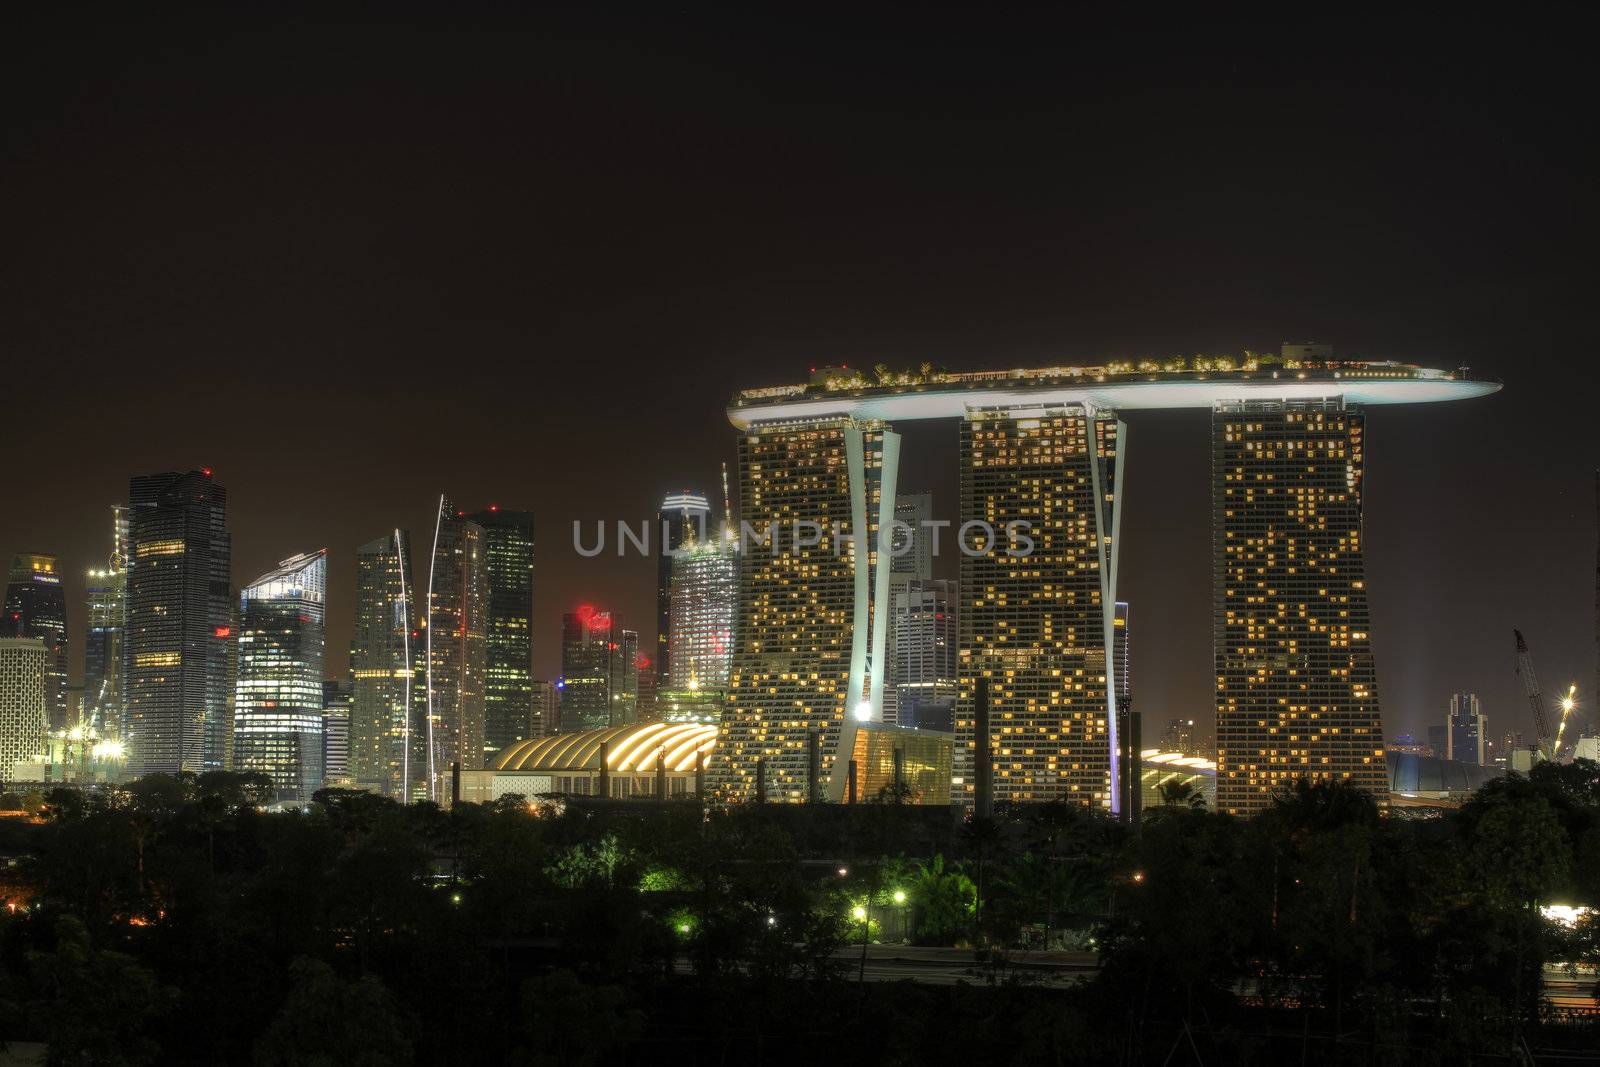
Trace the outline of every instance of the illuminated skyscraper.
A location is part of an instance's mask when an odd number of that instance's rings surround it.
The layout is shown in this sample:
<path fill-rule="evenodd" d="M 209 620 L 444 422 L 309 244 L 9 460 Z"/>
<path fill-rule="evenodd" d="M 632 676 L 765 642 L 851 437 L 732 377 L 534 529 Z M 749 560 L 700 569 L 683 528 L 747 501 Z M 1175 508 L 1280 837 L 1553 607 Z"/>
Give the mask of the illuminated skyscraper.
<path fill-rule="evenodd" d="M 1364 415 L 1336 398 L 1327 400 L 1222 402 L 1212 415 L 1214 594 L 1219 811 L 1248 815 L 1265 808 L 1272 792 L 1299 778 L 1349 780 L 1382 802 L 1388 787 L 1371 641 L 1362 538 L 1362 500 L 1365 463 Z"/>
<path fill-rule="evenodd" d="M 323 682 L 322 760 L 322 783 L 324 787 L 347 787 L 352 784 L 349 766 L 349 732 L 353 693 L 351 682 L 328 680 Z"/>
<path fill-rule="evenodd" d="M 44 753 L 48 720 L 46 701 L 46 674 L 53 654 L 43 641 L 29 638 L 0 637 L 0 776 L 9 782 L 13 780 L 14 765 L 19 761 L 30 760 Z"/>
<path fill-rule="evenodd" d="M 973 704 L 978 679 L 988 679 L 993 796 L 996 801 L 1069 801 L 1093 807 L 1118 807 L 1114 691 L 1109 684 L 1108 653 L 1113 643 L 1123 426 L 1116 416 L 1078 403 L 1013 410 L 971 409 L 961 424 L 961 516 L 964 522 L 985 521 L 997 534 L 990 542 L 984 529 L 963 539 L 960 595 L 960 694 L 957 712 L 956 797 L 972 798 L 975 751 Z"/>
<path fill-rule="evenodd" d="M 618 654 L 617 639 L 620 632 L 611 613 L 585 605 L 575 612 L 563 614 L 562 675 L 560 690 L 560 711 L 561 733 L 596 729 L 622 724 L 613 721 L 621 677 L 615 663 Z"/>
<path fill-rule="evenodd" d="M 1451 694 L 1446 724 L 1445 749 L 1439 754 L 1448 760 L 1480 766 L 1487 766 L 1487 723 L 1476 694 L 1471 692 L 1459 692 Z"/>
<path fill-rule="evenodd" d="M 125 687 L 129 776 L 224 768 L 232 734 L 230 652 L 234 606 L 230 581 L 231 543 L 226 526 L 226 491 L 212 479 L 209 469 L 134 477 L 130 484 Z"/>
<path fill-rule="evenodd" d="M 69 727 L 67 686 L 68 645 L 65 591 L 56 557 L 44 554 L 24 553 L 14 557 L 5 596 L 4 625 L 0 631 L 5 636 L 41 640 L 47 648 L 45 675 L 46 704 L 52 730 Z"/>
<path fill-rule="evenodd" d="M 325 649 L 326 551 L 321 550 L 289 558 L 242 589 L 238 624 L 238 651 L 233 754 L 235 770 L 267 774 L 272 780 L 278 800 L 307 801 L 323 782 L 323 670 Z"/>
<path fill-rule="evenodd" d="M 704 543 L 710 532 L 710 506 L 707 497 L 699 491 L 687 489 L 666 495 L 658 512 L 654 536 L 658 541 L 657 635 L 654 668 L 657 675 L 657 689 L 671 688 L 671 659 L 670 638 L 672 626 L 670 586 L 673 554 L 689 541 Z"/>
<path fill-rule="evenodd" d="M 560 732 L 560 691 L 553 681 L 535 679 L 533 683 L 534 705 L 533 717 L 529 737 L 548 737 Z"/>
<path fill-rule="evenodd" d="M 737 589 L 737 543 L 730 538 L 714 536 L 684 544 L 672 561 L 670 587 L 672 628 L 669 648 L 672 666 L 668 678 L 668 689 L 675 693 L 723 693 L 727 690 L 733 645 L 734 612 Z"/>
<path fill-rule="evenodd" d="M 127 584 L 126 564 L 128 531 L 126 508 L 117 504 L 113 509 L 113 542 L 106 568 L 88 571 L 86 590 L 88 624 L 85 643 L 84 720 L 102 736 L 120 740 L 124 729 L 123 671 Z"/>
<path fill-rule="evenodd" d="M 617 632 L 617 640 L 610 650 L 610 666 L 612 674 L 612 692 L 611 725 L 628 725 L 638 721 L 638 679 L 640 671 L 639 636 L 636 630 L 623 629 Z"/>
<path fill-rule="evenodd" d="M 397 798 L 403 797 L 402 782 L 409 771 L 413 783 L 419 782 L 426 763 L 407 758 L 408 720 L 416 734 L 425 729 L 424 719 L 415 715 L 420 687 L 414 674 L 422 660 L 421 623 L 416 619 L 410 535 L 399 528 L 356 549 L 355 624 L 350 656 L 352 690 L 349 727 L 349 775 L 356 786 Z"/>
<path fill-rule="evenodd" d="M 427 671 L 427 723 L 431 740 L 431 766 L 426 770 L 430 799 L 447 800 L 450 767 L 457 762 L 464 769 L 482 769 L 484 758 L 484 689 L 487 665 L 488 596 L 483 528 L 452 509 L 442 497 L 429 576 L 429 617 L 426 635 Z"/>
<path fill-rule="evenodd" d="M 948 731 L 953 729 L 957 687 L 958 640 L 957 613 L 959 602 L 956 581 L 914 578 L 894 591 L 890 635 L 894 687 L 897 691 L 896 725 L 914 728 Z"/>
<path fill-rule="evenodd" d="M 483 531 L 484 570 L 487 595 L 486 638 L 486 672 L 484 688 L 484 748 L 487 756 L 533 735 L 528 732 L 533 712 L 532 675 L 532 612 L 534 549 L 533 514 L 492 507 L 469 516 Z"/>
<path fill-rule="evenodd" d="M 758 760 L 766 797 L 775 801 L 804 801 L 809 790 L 809 733 L 818 733 L 821 797 L 836 802 L 845 799 L 850 759 L 859 720 L 881 722 L 887 610 L 873 611 L 873 604 L 887 607 L 889 568 L 879 563 L 878 535 L 893 519 L 900 438 L 881 422 L 824 417 L 815 420 L 755 422 L 740 440 L 738 473 L 743 520 L 760 540 L 748 539 L 740 552 L 738 596 L 728 698 L 709 776 L 711 786 L 725 800 L 750 800 L 758 794 Z"/>
<path fill-rule="evenodd" d="M 925 491 L 897 494 L 895 508 L 896 525 L 891 539 L 892 555 L 890 566 L 892 575 L 905 575 L 910 580 L 930 580 L 933 576 L 932 533 L 929 526 L 933 518 L 932 494 Z"/>

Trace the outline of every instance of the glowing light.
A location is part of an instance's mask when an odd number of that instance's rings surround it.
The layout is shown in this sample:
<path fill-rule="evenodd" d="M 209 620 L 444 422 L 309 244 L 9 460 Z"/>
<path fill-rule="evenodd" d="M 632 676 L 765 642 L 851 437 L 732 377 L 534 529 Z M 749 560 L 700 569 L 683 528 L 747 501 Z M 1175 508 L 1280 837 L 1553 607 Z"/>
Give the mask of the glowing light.
<path fill-rule="evenodd" d="M 869 700 L 862 700 L 856 707 L 855 714 L 858 721 L 870 721 L 872 714 L 872 706 Z"/>
<path fill-rule="evenodd" d="M 851 912 L 853 918 L 858 921 L 865 921 L 867 917 L 867 912 L 866 908 L 860 905 L 856 905 Z"/>
<path fill-rule="evenodd" d="M 847 867 L 840 867 L 837 872 L 840 877 L 844 877 L 847 876 L 849 872 Z"/>
<path fill-rule="evenodd" d="M 1548 921 L 1566 927 L 1574 927 L 1582 919 L 1592 914 L 1594 909 L 1587 906 L 1574 906 L 1562 904 L 1550 904 L 1540 906 L 1541 915 Z"/>
<path fill-rule="evenodd" d="M 1142 871 L 1136 871 L 1131 875 L 1131 880 L 1135 883 L 1143 883 L 1145 876 Z"/>
<path fill-rule="evenodd" d="M 893 900 L 898 905 L 903 905 L 907 899 L 907 895 L 904 890 L 896 890 L 893 894 Z"/>
<path fill-rule="evenodd" d="M 231 633 L 231 627 L 227 626 L 220 626 L 215 629 L 214 634 L 218 639 L 230 637 Z"/>

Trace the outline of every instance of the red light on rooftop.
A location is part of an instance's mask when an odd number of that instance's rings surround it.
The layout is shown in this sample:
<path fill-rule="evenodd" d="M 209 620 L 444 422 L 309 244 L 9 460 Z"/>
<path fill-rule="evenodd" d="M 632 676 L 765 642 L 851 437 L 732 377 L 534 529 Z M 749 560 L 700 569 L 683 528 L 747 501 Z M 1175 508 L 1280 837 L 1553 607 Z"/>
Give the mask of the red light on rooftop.
<path fill-rule="evenodd" d="M 580 606 L 575 613 L 580 622 L 587 623 L 595 614 L 594 606 L 585 604 Z"/>
<path fill-rule="evenodd" d="M 216 638 L 223 639 L 227 638 L 231 636 L 231 627 L 227 626 L 218 626 L 214 632 Z"/>
<path fill-rule="evenodd" d="M 490 512 L 498 512 L 498 504 L 491 504 L 489 508 Z"/>
<path fill-rule="evenodd" d="M 206 477 L 211 477 L 213 473 L 212 469 L 208 467 L 201 468 L 201 473 Z"/>
<path fill-rule="evenodd" d="M 638 669 L 643 670 L 649 668 L 652 662 L 648 656 L 640 654 L 635 657 L 635 665 Z"/>

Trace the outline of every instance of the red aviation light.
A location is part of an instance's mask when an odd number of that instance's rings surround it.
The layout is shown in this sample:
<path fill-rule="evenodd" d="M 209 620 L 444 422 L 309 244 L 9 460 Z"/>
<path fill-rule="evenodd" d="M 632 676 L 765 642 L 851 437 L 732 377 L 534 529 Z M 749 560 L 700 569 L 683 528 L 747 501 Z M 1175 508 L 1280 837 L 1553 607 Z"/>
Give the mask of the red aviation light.
<path fill-rule="evenodd" d="M 490 512 L 498 512 L 498 504 L 491 504 L 489 508 Z"/>
<path fill-rule="evenodd" d="M 595 614 L 595 608 L 591 605 L 586 604 L 579 607 L 576 611 L 576 617 L 583 623 L 587 624 Z"/>
<path fill-rule="evenodd" d="M 213 473 L 212 468 L 206 467 L 201 468 L 201 472 L 204 476 L 208 478 L 212 477 Z"/>

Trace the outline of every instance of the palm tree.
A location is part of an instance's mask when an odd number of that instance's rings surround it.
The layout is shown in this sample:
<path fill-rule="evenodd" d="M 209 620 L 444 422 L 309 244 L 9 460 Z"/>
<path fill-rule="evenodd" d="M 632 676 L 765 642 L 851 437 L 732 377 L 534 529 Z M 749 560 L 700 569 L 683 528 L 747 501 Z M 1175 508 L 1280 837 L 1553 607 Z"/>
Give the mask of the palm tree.
<path fill-rule="evenodd" d="M 1196 788 L 1193 782 L 1176 778 L 1161 782 L 1158 786 L 1158 792 L 1163 806 L 1174 807 L 1186 807 L 1191 810 L 1203 810 L 1207 807 L 1204 795 Z"/>

